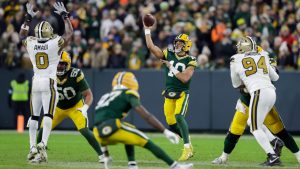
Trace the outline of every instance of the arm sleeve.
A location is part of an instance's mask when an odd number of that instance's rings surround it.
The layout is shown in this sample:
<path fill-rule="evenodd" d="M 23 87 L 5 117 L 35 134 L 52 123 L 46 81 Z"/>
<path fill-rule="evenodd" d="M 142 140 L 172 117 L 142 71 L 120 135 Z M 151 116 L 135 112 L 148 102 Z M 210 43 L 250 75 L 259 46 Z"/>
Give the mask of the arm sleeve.
<path fill-rule="evenodd" d="M 190 60 L 188 64 L 188 66 L 197 67 L 197 62 L 195 57 L 194 56 L 190 56 L 191 59 Z"/>
<path fill-rule="evenodd" d="M 128 96 L 128 100 L 130 104 L 133 108 L 141 105 L 141 103 L 139 97 L 136 96 L 136 95 L 128 93 L 127 96 Z"/>
<path fill-rule="evenodd" d="M 164 49 L 163 52 L 165 60 L 166 58 L 167 60 L 168 49 Z"/>
<path fill-rule="evenodd" d="M 77 78 L 76 76 L 76 81 L 78 85 L 78 90 L 81 91 L 81 92 L 86 90 L 90 88 L 85 78 L 84 79 L 84 75 L 82 71 L 81 70 L 78 74 Z"/>
<path fill-rule="evenodd" d="M 277 81 L 279 78 L 279 76 L 271 65 L 269 65 L 269 76 L 272 82 L 273 81 Z"/>
<path fill-rule="evenodd" d="M 230 66 L 231 78 L 232 84 L 234 88 L 237 88 L 242 85 L 242 81 L 241 80 L 236 72 L 235 67 L 236 63 L 231 63 Z"/>

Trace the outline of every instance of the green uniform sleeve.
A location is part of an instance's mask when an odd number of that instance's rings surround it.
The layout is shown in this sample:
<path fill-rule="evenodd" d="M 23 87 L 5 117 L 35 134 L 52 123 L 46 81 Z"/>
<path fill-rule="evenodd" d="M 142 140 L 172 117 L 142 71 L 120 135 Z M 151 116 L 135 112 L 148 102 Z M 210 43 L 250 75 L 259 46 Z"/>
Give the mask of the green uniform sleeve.
<path fill-rule="evenodd" d="M 76 78 L 76 82 L 78 85 L 78 90 L 81 92 L 86 90 L 90 88 L 85 78 L 84 79 L 84 74 L 81 70 L 78 74 L 78 76 Z"/>
<path fill-rule="evenodd" d="M 128 100 L 130 104 L 133 108 L 141 105 L 141 104 L 140 100 L 139 95 L 136 91 L 131 90 L 127 90 L 129 91 L 126 91 L 126 93 Z"/>
<path fill-rule="evenodd" d="M 190 59 L 187 66 L 190 66 L 197 67 L 197 62 L 195 57 L 194 56 L 190 56 Z"/>

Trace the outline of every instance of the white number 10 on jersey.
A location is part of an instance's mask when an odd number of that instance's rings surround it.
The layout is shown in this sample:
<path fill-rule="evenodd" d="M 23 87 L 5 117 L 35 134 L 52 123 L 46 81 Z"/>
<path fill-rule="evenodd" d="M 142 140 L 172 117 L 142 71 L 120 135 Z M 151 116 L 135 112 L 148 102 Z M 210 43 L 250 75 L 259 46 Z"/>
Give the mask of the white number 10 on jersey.
<path fill-rule="evenodd" d="M 183 68 L 182 69 L 183 72 L 186 68 L 185 64 L 181 63 L 180 62 L 176 63 L 176 65 L 174 66 L 174 62 L 173 60 L 171 61 L 170 62 L 170 63 L 174 68 L 178 70 L 179 67 Z M 174 75 L 170 70 L 168 73 L 168 76 L 173 77 Z"/>

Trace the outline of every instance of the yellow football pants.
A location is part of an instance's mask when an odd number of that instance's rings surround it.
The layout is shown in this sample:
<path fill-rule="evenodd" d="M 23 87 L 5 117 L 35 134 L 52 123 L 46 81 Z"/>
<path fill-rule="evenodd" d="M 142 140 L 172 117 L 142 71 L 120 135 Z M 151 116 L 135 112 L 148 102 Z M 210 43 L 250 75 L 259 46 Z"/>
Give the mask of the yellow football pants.
<path fill-rule="evenodd" d="M 242 103 L 245 108 L 245 113 L 238 111 L 236 111 L 232 121 L 231 124 L 229 131 L 233 134 L 238 135 L 242 135 L 247 125 L 247 121 L 249 114 L 249 110 L 248 106 Z M 276 134 L 283 130 L 284 129 L 284 125 L 275 106 L 274 105 L 266 117 L 264 123 L 269 130 L 274 134 Z"/>
<path fill-rule="evenodd" d="M 143 147 L 147 143 L 149 139 L 144 133 L 137 129 L 132 125 L 127 123 L 123 123 L 122 121 L 121 126 L 121 128 L 119 129 L 114 133 L 110 136 L 104 138 L 100 137 L 99 132 L 97 127 L 94 127 L 93 130 L 94 135 L 97 141 L 103 146 L 109 145 L 113 145 L 118 143 L 122 143 L 128 145 L 133 145 Z"/>
<path fill-rule="evenodd" d="M 77 110 L 77 109 L 82 107 L 84 105 L 83 100 L 80 100 L 74 107 L 67 109 L 61 109 L 57 107 L 56 106 L 55 112 L 52 123 L 52 129 L 53 129 L 63 121 L 64 119 L 69 118 L 73 121 L 77 129 L 78 130 L 88 127 L 87 120 L 83 115 L 82 112 Z"/>
<path fill-rule="evenodd" d="M 180 114 L 184 116 L 185 116 L 188 108 L 189 98 L 189 94 L 187 94 L 184 92 L 182 92 L 179 99 L 173 99 L 165 98 L 164 107 L 164 112 L 166 119 L 166 121 L 168 125 L 172 125 L 176 123 L 176 119 L 175 115 Z"/>

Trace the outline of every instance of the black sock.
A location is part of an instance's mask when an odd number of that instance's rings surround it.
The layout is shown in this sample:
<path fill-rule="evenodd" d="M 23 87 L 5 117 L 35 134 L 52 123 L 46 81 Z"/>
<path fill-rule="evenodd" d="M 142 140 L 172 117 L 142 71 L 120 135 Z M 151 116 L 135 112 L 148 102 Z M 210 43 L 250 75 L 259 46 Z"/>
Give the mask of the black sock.
<path fill-rule="evenodd" d="M 171 131 L 177 134 L 181 137 L 182 137 L 179 129 L 177 125 L 177 123 L 176 123 L 172 125 L 169 125 Z"/>
<path fill-rule="evenodd" d="M 125 145 L 126 154 L 127 154 L 128 161 L 135 161 L 135 155 L 134 146 L 132 145 Z"/>
<path fill-rule="evenodd" d="M 293 153 L 295 153 L 299 151 L 299 148 L 296 143 L 292 136 L 288 133 L 286 129 L 283 129 L 283 130 L 276 134 L 276 136 L 280 138 L 284 143 L 287 148 Z"/>
<path fill-rule="evenodd" d="M 174 159 L 173 161 L 161 148 L 156 145 L 150 140 L 149 140 L 144 147 L 145 148 L 152 152 L 156 157 L 164 161 L 170 166 L 174 163 Z"/>
<path fill-rule="evenodd" d="M 232 132 L 228 132 L 228 133 L 224 141 L 224 149 L 223 151 L 228 154 L 230 154 L 232 152 L 240 137 L 240 135 L 236 135 L 231 133 Z"/>
<path fill-rule="evenodd" d="M 92 147 L 97 153 L 99 156 L 102 155 L 102 151 L 101 150 L 99 144 L 95 138 L 92 132 L 87 128 L 82 128 L 84 129 L 80 129 L 79 131 L 86 139 Z"/>

